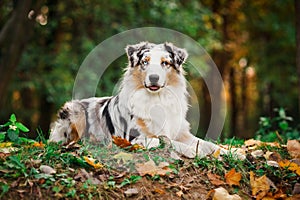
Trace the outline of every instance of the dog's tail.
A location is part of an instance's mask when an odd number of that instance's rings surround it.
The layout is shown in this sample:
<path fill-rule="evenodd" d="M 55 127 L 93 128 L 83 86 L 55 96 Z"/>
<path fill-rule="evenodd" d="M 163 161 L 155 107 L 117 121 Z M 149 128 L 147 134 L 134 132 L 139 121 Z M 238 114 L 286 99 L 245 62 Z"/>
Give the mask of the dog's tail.
<path fill-rule="evenodd" d="M 75 142 L 79 140 L 83 135 L 86 129 L 86 113 L 83 104 L 79 102 L 81 101 L 75 100 L 72 101 L 68 102 L 58 111 L 58 119 L 52 125 L 51 124 L 49 141 L 52 142 L 58 142 L 62 141 L 64 143 L 69 143 L 73 141 Z"/>

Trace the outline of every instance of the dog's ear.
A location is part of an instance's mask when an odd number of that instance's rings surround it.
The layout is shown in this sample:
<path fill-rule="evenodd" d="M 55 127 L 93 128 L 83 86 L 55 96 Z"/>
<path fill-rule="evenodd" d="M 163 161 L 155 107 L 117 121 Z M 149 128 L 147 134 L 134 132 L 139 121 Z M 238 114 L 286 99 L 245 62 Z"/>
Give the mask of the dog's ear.
<path fill-rule="evenodd" d="M 188 54 L 186 50 L 181 48 L 179 48 L 175 46 L 171 43 L 166 42 L 165 44 L 164 42 L 165 49 L 169 52 L 174 64 L 176 68 L 179 68 L 186 60 L 188 56 Z"/>
<path fill-rule="evenodd" d="M 141 42 L 141 43 L 133 45 L 127 45 L 127 48 L 126 46 L 125 50 L 127 54 L 128 60 L 131 67 L 135 67 L 137 65 L 146 49 L 148 49 L 152 46 L 147 42 Z"/>

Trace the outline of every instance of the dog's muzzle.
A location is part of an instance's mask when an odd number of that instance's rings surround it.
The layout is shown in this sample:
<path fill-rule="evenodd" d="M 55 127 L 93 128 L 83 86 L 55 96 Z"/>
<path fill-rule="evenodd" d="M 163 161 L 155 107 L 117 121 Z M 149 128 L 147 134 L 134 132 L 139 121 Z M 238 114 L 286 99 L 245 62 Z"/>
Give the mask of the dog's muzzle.
<path fill-rule="evenodd" d="M 159 75 L 155 74 L 151 74 L 150 76 L 149 74 L 149 82 L 151 83 L 146 84 L 148 83 L 144 83 L 145 87 L 146 88 L 150 91 L 152 92 L 156 92 L 160 90 L 160 89 L 164 87 L 164 84 L 162 85 L 159 84 Z"/>

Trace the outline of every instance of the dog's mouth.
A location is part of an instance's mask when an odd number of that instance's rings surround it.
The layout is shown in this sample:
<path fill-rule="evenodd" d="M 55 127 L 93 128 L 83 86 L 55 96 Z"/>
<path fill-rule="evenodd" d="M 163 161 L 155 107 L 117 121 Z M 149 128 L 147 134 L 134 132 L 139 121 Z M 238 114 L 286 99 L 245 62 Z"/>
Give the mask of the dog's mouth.
<path fill-rule="evenodd" d="M 156 92 L 160 90 L 160 89 L 164 87 L 164 85 L 161 86 L 154 84 L 147 86 L 145 83 L 145 89 L 146 87 L 149 91 L 153 92 Z"/>

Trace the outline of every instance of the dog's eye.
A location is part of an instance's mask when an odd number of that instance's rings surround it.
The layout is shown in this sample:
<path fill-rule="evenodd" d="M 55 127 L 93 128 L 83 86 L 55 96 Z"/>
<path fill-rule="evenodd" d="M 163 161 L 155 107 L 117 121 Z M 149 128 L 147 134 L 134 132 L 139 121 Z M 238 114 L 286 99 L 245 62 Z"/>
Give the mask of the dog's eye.
<path fill-rule="evenodd" d="M 150 63 L 146 60 L 143 60 L 142 63 L 144 65 L 148 65 Z"/>
<path fill-rule="evenodd" d="M 170 64 L 166 61 L 164 61 L 160 64 L 163 66 L 168 66 Z"/>

